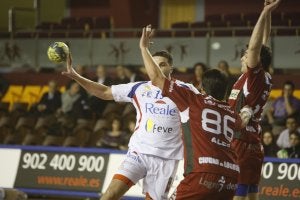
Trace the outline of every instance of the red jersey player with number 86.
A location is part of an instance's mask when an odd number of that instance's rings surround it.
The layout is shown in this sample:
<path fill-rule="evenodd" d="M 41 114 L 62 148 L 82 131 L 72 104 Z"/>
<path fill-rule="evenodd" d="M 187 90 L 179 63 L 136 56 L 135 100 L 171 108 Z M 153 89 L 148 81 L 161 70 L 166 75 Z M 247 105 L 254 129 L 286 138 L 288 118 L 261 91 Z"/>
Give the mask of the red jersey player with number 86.
<path fill-rule="evenodd" d="M 185 178 L 180 183 L 176 191 L 171 197 L 171 199 L 189 199 L 206 200 L 210 199 L 217 200 L 226 200 L 232 199 L 236 188 L 237 179 L 239 171 L 239 166 L 235 163 L 234 156 L 234 152 L 231 148 L 231 143 L 234 132 L 239 130 L 246 125 L 252 114 L 252 110 L 246 107 L 242 109 L 241 116 L 230 107 L 224 100 L 227 87 L 227 79 L 223 73 L 215 69 L 209 70 L 204 73 L 202 85 L 202 94 L 196 94 L 186 88 L 178 86 L 175 81 L 167 79 L 153 58 L 148 48 L 150 43 L 150 37 L 152 34 L 151 25 L 144 28 L 140 42 L 140 46 L 143 59 L 147 72 L 153 84 L 163 91 L 163 96 L 169 97 L 177 106 L 181 112 L 188 109 L 189 117 L 189 121 L 182 125 L 184 145 Z"/>

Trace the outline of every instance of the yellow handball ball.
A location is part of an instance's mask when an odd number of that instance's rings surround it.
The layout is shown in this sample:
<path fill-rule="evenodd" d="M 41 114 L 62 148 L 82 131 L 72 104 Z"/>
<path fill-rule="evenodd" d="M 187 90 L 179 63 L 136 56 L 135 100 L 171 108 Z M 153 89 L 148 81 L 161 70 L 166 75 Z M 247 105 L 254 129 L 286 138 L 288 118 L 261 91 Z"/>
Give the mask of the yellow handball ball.
<path fill-rule="evenodd" d="M 60 63 L 65 62 L 69 53 L 69 47 L 63 42 L 53 42 L 48 48 L 47 54 L 50 61 L 51 61 L 55 63 Z"/>

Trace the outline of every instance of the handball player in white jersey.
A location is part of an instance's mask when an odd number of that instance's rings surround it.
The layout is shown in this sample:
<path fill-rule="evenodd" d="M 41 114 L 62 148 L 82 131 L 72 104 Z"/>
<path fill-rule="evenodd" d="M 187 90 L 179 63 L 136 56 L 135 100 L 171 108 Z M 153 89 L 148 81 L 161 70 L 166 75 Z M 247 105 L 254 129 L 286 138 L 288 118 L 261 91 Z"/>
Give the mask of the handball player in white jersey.
<path fill-rule="evenodd" d="M 89 80 L 79 75 L 72 66 L 72 60 L 70 55 L 67 64 L 67 70 L 61 73 L 75 80 L 91 94 L 101 99 L 108 100 L 114 100 L 117 102 L 131 102 L 136 109 L 136 124 L 135 131 L 132 135 L 129 144 L 129 149 L 126 156 L 101 199 L 106 200 L 118 199 L 126 193 L 132 185 L 136 184 L 141 179 L 143 179 L 143 191 L 146 195 L 146 199 L 167 199 L 168 193 L 175 176 L 179 160 L 183 159 L 183 144 L 181 136 L 181 119 L 179 111 L 174 102 L 167 97 L 162 97 L 162 91 L 157 87 L 152 85 L 150 81 L 130 83 L 126 84 L 114 85 L 110 87 Z M 163 72 L 169 79 L 173 69 L 173 60 L 171 54 L 165 51 L 160 51 L 153 54 L 154 60 L 160 67 Z M 175 81 L 179 86 L 188 88 L 194 92 L 199 93 L 197 89 L 190 84 L 187 84 L 177 80 Z"/>

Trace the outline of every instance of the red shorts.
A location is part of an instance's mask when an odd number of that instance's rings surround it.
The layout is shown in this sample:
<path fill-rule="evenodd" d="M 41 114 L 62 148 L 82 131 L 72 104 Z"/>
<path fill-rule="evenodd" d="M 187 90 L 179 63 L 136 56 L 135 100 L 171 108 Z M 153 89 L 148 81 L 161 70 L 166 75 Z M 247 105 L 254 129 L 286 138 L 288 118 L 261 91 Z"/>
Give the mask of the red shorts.
<path fill-rule="evenodd" d="M 260 178 L 263 161 L 264 157 L 263 148 L 261 144 L 260 143 L 254 144 L 250 144 L 240 140 L 235 139 L 232 144 L 232 148 L 236 151 L 237 157 L 237 163 L 240 167 L 240 172 L 238 180 L 239 185 L 240 184 L 255 185 L 258 185 L 260 181 Z"/>
<path fill-rule="evenodd" d="M 224 200 L 228 200 L 233 198 L 235 192 L 237 179 L 236 178 L 226 177 L 221 175 L 208 173 L 190 173 L 181 181 L 176 190 L 172 195 L 169 200 Z"/>

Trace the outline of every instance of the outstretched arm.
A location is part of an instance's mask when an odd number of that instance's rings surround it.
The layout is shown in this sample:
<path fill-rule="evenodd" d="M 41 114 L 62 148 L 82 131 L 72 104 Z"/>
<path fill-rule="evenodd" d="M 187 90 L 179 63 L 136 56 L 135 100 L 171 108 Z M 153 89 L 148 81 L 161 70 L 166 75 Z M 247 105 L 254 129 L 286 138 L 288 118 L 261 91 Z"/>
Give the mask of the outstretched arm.
<path fill-rule="evenodd" d="M 158 88 L 163 89 L 164 83 L 166 77 L 165 76 L 158 65 L 155 62 L 149 50 L 150 40 L 152 33 L 153 35 L 153 30 L 151 29 L 151 25 L 147 25 L 149 26 L 144 27 L 142 31 L 142 35 L 140 41 L 140 47 L 143 60 L 147 73 L 153 85 L 157 86 Z"/>
<path fill-rule="evenodd" d="M 271 31 L 271 12 L 269 13 L 267 13 L 266 17 L 264 30 L 263 37 L 263 45 L 268 46 L 269 39 Z M 272 0 L 265 0 L 264 5 L 264 7 L 270 4 Z"/>
<path fill-rule="evenodd" d="M 111 88 L 102 84 L 97 83 L 85 78 L 78 74 L 72 66 L 72 59 L 71 54 L 69 54 L 67 60 L 67 70 L 62 72 L 62 74 L 74 80 L 83 87 L 86 91 L 95 96 L 101 99 L 108 100 L 113 100 L 113 98 Z"/>
<path fill-rule="evenodd" d="M 247 63 L 248 67 L 252 68 L 256 67 L 260 60 L 260 53 L 263 42 L 267 42 L 268 38 L 268 37 L 264 39 L 264 33 L 267 21 L 267 16 L 270 15 L 271 11 L 275 9 L 278 5 L 280 1 L 281 0 L 275 0 L 266 5 L 265 4 L 263 11 L 262 11 L 258 20 L 255 26 L 251 36 L 248 48 Z M 265 34 L 269 34 L 267 29 L 266 27 L 266 32 Z"/>

